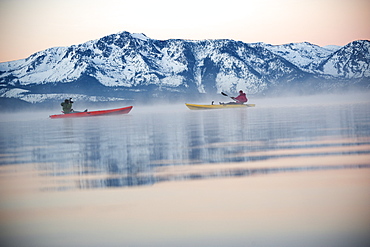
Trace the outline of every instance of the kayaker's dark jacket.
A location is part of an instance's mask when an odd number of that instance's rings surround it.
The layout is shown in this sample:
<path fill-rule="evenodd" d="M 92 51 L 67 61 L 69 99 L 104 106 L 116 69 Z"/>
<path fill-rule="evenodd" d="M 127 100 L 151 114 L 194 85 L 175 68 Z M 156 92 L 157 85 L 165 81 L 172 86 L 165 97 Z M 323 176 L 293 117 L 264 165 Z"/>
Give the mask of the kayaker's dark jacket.
<path fill-rule="evenodd" d="M 65 114 L 70 113 L 73 111 L 72 106 L 73 102 L 70 100 L 66 99 L 65 101 L 61 103 L 61 105 L 63 109 L 63 111 Z"/>

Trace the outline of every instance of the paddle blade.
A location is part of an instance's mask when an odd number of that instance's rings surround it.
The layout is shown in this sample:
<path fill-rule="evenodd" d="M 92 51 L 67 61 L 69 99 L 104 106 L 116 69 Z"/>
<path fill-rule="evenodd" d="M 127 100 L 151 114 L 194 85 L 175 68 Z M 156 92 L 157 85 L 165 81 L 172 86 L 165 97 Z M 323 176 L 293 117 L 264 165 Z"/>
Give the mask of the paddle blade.
<path fill-rule="evenodd" d="M 222 95 L 227 96 L 228 96 L 226 93 L 222 92 L 221 93 Z"/>

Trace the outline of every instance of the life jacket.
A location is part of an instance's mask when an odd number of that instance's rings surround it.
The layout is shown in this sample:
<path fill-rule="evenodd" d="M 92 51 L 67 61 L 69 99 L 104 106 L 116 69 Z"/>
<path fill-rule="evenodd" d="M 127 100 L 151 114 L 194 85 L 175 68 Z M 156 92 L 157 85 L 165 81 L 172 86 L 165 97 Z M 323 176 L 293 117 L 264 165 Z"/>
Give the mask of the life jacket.
<path fill-rule="evenodd" d="M 237 102 L 242 103 L 244 103 L 248 101 L 248 100 L 245 93 L 243 93 L 234 98 Z"/>

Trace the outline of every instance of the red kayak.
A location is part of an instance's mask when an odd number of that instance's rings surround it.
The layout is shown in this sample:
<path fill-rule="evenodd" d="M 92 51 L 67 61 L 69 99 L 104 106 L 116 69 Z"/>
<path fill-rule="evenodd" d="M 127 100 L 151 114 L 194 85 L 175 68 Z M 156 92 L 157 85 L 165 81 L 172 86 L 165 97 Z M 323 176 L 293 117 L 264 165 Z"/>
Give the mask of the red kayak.
<path fill-rule="evenodd" d="M 126 114 L 130 112 L 133 107 L 134 106 L 131 106 L 127 107 L 121 108 L 106 110 L 93 111 L 81 112 L 77 112 L 65 114 L 50 115 L 49 117 L 53 119 L 60 118 L 65 118 L 84 117 L 98 116 L 107 115 L 113 115 Z"/>

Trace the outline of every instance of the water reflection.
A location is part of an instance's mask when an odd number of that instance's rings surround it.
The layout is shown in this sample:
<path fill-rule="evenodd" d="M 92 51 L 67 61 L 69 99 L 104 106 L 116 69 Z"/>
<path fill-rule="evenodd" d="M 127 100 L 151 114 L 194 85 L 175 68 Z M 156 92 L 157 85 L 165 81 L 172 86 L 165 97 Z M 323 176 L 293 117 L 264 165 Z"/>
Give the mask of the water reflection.
<path fill-rule="evenodd" d="M 123 116 L 115 116 L 80 119 L 62 119 L 58 120 L 40 119 L 27 121 L 1 122 L 0 165 L 25 164 L 36 164 L 41 176 L 69 179 L 75 181 L 67 186 L 57 186 L 56 189 L 140 186 L 166 181 L 202 179 L 228 176 L 233 177 L 323 169 L 352 169 L 369 168 L 369 164 L 313 165 L 301 166 L 280 164 L 274 167 L 242 167 L 246 164 L 258 161 L 268 161 L 275 162 L 280 159 L 293 159 L 299 157 L 328 157 L 357 156 L 370 154 L 370 108 L 368 104 L 357 104 L 302 107 L 263 107 L 252 109 L 238 109 L 207 111 L 189 111 L 183 105 L 170 112 L 156 112 L 152 109 Z M 162 169 L 187 167 L 187 172 L 177 170 L 176 174 L 164 174 Z M 226 167 L 218 168 L 217 163 L 241 163 L 240 167 L 231 169 Z M 214 164 L 211 170 L 197 171 L 206 164 Z"/>

